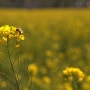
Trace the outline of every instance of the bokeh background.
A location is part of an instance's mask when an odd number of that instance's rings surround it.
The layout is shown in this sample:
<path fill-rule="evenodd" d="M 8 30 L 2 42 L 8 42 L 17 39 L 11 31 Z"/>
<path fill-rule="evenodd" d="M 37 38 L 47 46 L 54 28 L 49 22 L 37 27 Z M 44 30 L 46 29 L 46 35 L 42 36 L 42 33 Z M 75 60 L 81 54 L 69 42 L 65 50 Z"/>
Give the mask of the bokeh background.
<path fill-rule="evenodd" d="M 32 87 L 29 89 L 29 85 L 26 85 L 22 90 L 68 90 L 72 90 L 71 86 L 68 82 L 64 81 L 63 74 L 63 70 L 67 67 L 75 67 L 79 68 L 84 72 L 85 76 L 85 78 L 82 84 L 82 89 L 80 90 L 90 90 L 90 7 L 90 0 L 0 0 L 0 26 L 5 25 L 15 26 L 18 27 L 22 28 L 23 31 L 25 36 L 25 39 L 22 43 L 21 49 L 19 53 L 21 62 L 20 63 L 21 67 L 20 68 L 20 74 L 19 72 L 20 77 L 21 77 L 25 78 L 25 80 L 21 81 L 23 82 L 23 86 L 26 79 L 27 75 L 28 77 L 28 72 L 26 72 L 26 67 L 29 66 L 32 71 L 33 75 L 32 80 Z M 5 79 L 7 78 L 3 78 L 1 74 L 0 77 L 0 90 L 12 90 L 9 88 L 7 88 L 6 80 Z M 7 62 L 3 57 L 1 51 L 0 53 L 0 63 L 1 61 L 0 69 L 1 67 L 0 72 L 3 72 L 7 74 L 7 72 L 5 72 L 4 68 L 7 69 L 2 64 L 6 64 L 7 67 Z"/>

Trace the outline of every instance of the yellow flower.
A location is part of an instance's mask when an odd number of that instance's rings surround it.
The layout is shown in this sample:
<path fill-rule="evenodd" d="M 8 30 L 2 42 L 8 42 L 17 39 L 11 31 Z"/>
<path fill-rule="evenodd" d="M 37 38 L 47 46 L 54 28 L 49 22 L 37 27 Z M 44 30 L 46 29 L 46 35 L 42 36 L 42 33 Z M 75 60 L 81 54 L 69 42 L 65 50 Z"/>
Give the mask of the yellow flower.
<path fill-rule="evenodd" d="M 1 41 L 0 39 L 1 44 L 2 42 L 6 42 L 8 38 L 9 39 L 13 39 L 14 38 L 18 41 L 24 40 L 25 38 L 23 34 L 23 31 L 19 28 L 17 28 L 13 26 L 6 25 L 1 27 L 0 28 L 0 34 L 2 37 Z M 19 45 L 16 45 L 17 48 Z"/>
<path fill-rule="evenodd" d="M 7 40 L 7 38 L 6 37 L 2 37 L 3 42 L 6 42 Z"/>
<path fill-rule="evenodd" d="M 23 40 L 25 39 L 24 35 L 19 35 L 17 39 L 18 41 Z"/>
<path fill-rule="evenodd" d="M 29 64 L 28 67 L 28 71 L 32 73 L 34 75 L 36 75 L 38 71 L 38 69 L 36 65 L 34 64 Z"/>
<path fill-rule="evenodd" d="M 44 76 L 42 79 L 46 84 L 50 84 L 51 81 L 49 77 L 48 76 Z"/>
<path fill-rule="evenodd" d="M 84 74 L 79 68 L 69 67 L 67 68 L 64 70 L 63 69 L 63 74 L 65 77 L 67 79 L 71 81 L 75 78 L 77 79 L 77 81 L 81 82 L 82 81 L 84 77 Z"/>
<path fill-rule="evenodd" d="M 20 47 L 20 44 L 16 44 L 15 46 L 16 48 Z"/>
<path fill-rule="evenodd" d="M 0 32 L 4 35 L 9 35 L 10 33 L 10 29 L 9 25 L 4 25 L 6 26 L 2 26 L 0 29 Z"/>
<path fill-rule="evenodd" d="M 9 36 L 9 40 L 10 39 L 14 38 L 14 35 L 13 34 L 9 34 L 8 38 Z"/>

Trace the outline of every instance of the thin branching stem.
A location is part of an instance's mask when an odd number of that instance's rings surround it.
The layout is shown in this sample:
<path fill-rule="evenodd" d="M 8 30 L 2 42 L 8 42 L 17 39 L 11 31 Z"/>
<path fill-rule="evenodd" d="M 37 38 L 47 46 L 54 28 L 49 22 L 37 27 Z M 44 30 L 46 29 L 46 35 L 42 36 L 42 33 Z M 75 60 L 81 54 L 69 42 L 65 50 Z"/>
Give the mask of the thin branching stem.
<path fill-rule="evenodd" d="M 32 84 L 32 76 L 29 77 L 27 76 L 26 80 L 22 88 L 20 89 L 22 90 L 28 83 L 30 80 L 30 87 L 28 88 L 31 88 Z"/>
<path fill-rule="evenodd" d="M 10 80 L 11 82 L 16 83 L 10 78 L 9 77 L 9 76 L 4 73 L 0 72 L 0 74 L 4 76 Z"/>
<path fill-rule="evenodd" d="M 72 81 L 72 89 L 74 90 L 78 90 L 77 83 L 74 81 Z"/>
<path fill-rule="evenodd" d="M 30 84 L 29 89 L 31 89 L 32 85 L 32 74 L 30 80 L 31 81 Z"/>
<path fill-rule="evenodd" d="M 9 48 L 9 39 L 7 35 L 6 49 L 7 51 L 8 60 L 9 59 L 12 71 L 15 81 L 16 82 L 17 90 L 20 90 L 17 78 L 16 79 L 15 71 L 13 65 L 13 63 L 11 59 Z"/>

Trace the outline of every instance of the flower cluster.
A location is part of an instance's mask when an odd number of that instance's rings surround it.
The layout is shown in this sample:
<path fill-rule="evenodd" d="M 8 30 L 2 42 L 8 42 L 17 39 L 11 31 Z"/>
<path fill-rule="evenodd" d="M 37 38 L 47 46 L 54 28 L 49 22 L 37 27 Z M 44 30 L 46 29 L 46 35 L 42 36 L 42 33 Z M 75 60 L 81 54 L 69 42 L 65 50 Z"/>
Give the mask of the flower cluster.
<path fill-rule="evenodd" d="M 24 40 L 24 38 L 23 31 L 19 28 L 17 28 L 13 26 L 6 25 L 1 27 L 0 28 L 0 38 L 1 36 L 0 42 L 6 42 L 8 40 L 6 39 L 11 39 L 16 38 L 17 41 Z"/>
<path fill-rule="evenodd" d="M 81 82 L 83 80 L 84 76 L 84 73 L 78 68 L 68 67 L 64 70 L 63 71 L 63 75 L 66 77 L 64 78 L 70 81 L 77 80 L 75 81 Z"/>

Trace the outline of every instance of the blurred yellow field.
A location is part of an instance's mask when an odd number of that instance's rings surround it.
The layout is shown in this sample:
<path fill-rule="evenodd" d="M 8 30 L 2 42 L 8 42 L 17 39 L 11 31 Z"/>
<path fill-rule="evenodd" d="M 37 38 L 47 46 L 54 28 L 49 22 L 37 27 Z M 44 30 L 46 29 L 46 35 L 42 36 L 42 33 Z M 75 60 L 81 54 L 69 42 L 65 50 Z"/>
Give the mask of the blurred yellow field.
<path fill-rule="evenodd" d="M 25 83 L 24 83 L 27 79 L 31 79 L 29 76 L 28 71 L 32 72 L 32 81 L 32 85 L 30 88 L 30 84 L 26 85 L 23 89 L 22 87 L 21 90 L 67 90 L 74 90 L 69 82 L 64 80 L 63 74 L 63 70 L 68 67 L 72 67 L 79 68 L 84 74 L 84 79 L 81 83 L 80 82 L 81 86 L 78 90 L 90 90 L 90 85 L 89 87 L 90 81 L 90 32 L 90 9 L 83 8 L 71 9 L 66 9 L 62 8 L 64 9 L 0 9 L 0 26 L 5 25 L 15 26 L 18 27 L 22 28 L 23 31 L 25 36 L 25 40 L 21 43 L 21 47 L 19 53 L 18 50 L 20 49 L 17 49 L 18 54 L 16 55 L 14 59 L 17 59 L 17 56 L 20 55 L 20 60 L 19 65 L 20 63 L 19 79 L 23 78 L 25 79 L 21 80 L 22 84 L 20 85 L 24 86 Z M 0 72 L 8 73 L 10 77 L 11 76 L 3 65 L 7 66 L 8 65 L 8 61 L 4 61 L 7 60 L 2 56 L 2 52 L 0 52 L 0 69 L 1 67 Z M 6 78 L 0 74 L 0 90 L 12 90 L 8 86 Z M 2 47 L 0 47 L 0 50 L 3 51 Z M 17 63 L 15 65 L 17 68 Z M 26 70 L 27 67 L 27 72 Z"/>

